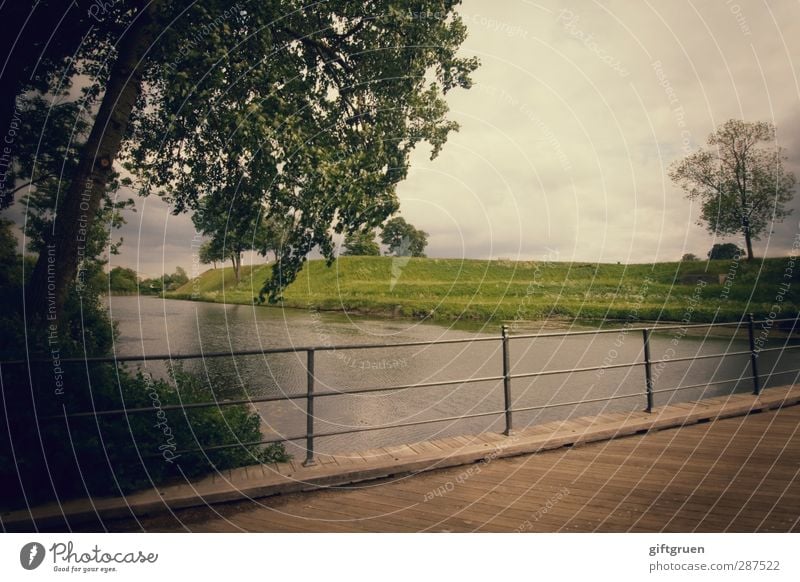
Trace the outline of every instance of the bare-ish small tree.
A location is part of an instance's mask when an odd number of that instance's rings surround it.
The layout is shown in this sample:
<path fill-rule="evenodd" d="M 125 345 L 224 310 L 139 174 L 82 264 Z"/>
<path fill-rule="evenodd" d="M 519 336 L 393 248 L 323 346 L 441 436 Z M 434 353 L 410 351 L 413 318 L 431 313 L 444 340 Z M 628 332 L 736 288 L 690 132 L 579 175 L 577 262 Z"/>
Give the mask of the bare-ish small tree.
<path fill-rule="evenodd" d="M 689 199 L 699 199 L 702 205 L 699 225 L 703 225 L 713 234 L 725 236 L 741 233 L 745 242 L 748 261 L 753 258 L 752 242 L 791 212 L 785 205 L 793 198 L 796 181 L 795 176 L 783 168 L 785 157 L 781 148 L 776 145 L 774 124 L 766 122 L 748 122 L 730 119 L 708 137 L 708 149 L 700 150 L 673 164 L 669 173 L 671 179 L 686 192 Z"/>

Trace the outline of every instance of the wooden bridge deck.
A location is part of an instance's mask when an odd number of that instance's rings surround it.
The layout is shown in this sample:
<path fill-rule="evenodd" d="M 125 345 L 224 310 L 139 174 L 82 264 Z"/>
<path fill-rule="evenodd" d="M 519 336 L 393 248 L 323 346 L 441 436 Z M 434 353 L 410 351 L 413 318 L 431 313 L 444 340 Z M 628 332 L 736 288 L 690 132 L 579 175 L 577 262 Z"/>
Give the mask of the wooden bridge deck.
<path fill-rule="evenodd" d="M 610 414 L 539 426 L 508 437 L 496 434 L 454 438 L 384 449 L 352 457 L 325 457 L 317 467 L 303 468 L 297 462 L 275 467 L 249 467 L 203 481 L 171 488 L 130 496 L 120 508 L 120 500 L 96 500 L 91 511 L 84 501 L 64 505 L 72 528 L 93 530 L 158 531 L 556 531 L 800 531 L 800 405 L 800 386 L 767 389 L 760 397 L 744 394 L 667 406 L 650 413 Z M 44 530 L 64 529 L 52 507 L 35 509 L 38 527 Z M 4 528 L 24 528 L 25 514 L 2 515 Z M 322 491 L 292 493 L 326 485 L 339 485 Z M 156 511 L 162 515 L 140 517 Z"/>

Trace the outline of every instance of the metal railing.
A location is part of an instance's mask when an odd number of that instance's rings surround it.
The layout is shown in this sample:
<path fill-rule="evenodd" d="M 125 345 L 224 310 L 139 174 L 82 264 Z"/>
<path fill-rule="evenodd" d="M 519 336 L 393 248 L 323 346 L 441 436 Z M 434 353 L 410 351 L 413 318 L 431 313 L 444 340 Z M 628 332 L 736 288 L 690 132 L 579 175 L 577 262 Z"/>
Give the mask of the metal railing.
<path fill-rule="evenodd" d="M 514 413 L 644 396 L 646 401 L 645 412 L 653 412 L 655 394 L 664 393 L 748 380 L 753 380 L 753 395 L 761 394 L 762 386 L 758 369 L 758 357 L 760 353 L 798 349 L 800 345 L 785 346 L 774 348 L 756 348 L 755 324 L 793 322 L 789 332 L 794 333 L 798 318 L 773 319 L 756 321 L 751 314 L 744 320 L 736 322 L 613 328 L 593 330 L 510 335 L 508 325 L 502 325 L 501 336 L 406 342 L 391 344 L 368 344 L 311 346 L 190 354 L 165 354 L 142 356 L 104 357 L 61 359 L 61 364 L 114 363 L 200 359 L 294 353 L 306 353 L 306 393 L 170 405 L 76 412 L 50 417 L 46 420 L 124 415 L 173 410 L 181 410 L 298 400 L 305 400 L 306 429 L 304 433 L 254 441 L 193 448 L 175 451 L 176 455 L 225 449 L 235 447 L 246 447 L 292 441 L 306 440 L 306 456 L 303 465 L 315 465 L 315 439 L 351 434 L 492 416 L 503 416 L 505 422 L 504 435 L 512 434 Z M 373 387 L 342 391 L 316 391 L 315 357 L 318 352 L 344 350 L 362 350 L 489 342 L 501 341 L 502 350 L 502 375 L 436 381 L 412 384 Z M 323 432 L 316 431 L 314 407 L 316 399 L 331 397 L 468 384 L 502 380 L 504 409 L 455 416 Z M 622 333 L 642 332 L 643 359 L 639 361 L 514 374 L 511 367 L 511 340 L 517 340 Z M 644 368 L 644 392 L 514 408 L 512 393 L 512 380 L 613 369 L 640 367 Z M 651 334 L 656 332 L 734 326 L 738 332 L 743 327 L 747 329 L 749 350 L 709 354 L 653 360 L 650 352 Z M 751 376 L 655 390 L 652 365 L 749 355 Z M 4 366 L 16 366 L 48 361 L 33 359 L 0 362 L 0 372 Z M 770 373 L 775 374 L 799 373 L 800 369 Z"/>

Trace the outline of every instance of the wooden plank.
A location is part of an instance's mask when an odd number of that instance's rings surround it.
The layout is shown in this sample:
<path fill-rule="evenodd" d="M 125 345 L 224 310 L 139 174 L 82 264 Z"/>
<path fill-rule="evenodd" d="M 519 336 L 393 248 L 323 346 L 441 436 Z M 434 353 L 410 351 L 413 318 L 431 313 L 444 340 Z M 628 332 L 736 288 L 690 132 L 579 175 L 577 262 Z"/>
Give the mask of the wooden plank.
<path fill-rule="evenodd" d="M 543 490 L 552 491 L 554 482 L 573 482 L 577 494 L 601 503 L 600 510 L 575 506 L 578 496 L 565 503 L 563 509 L 575 510 L 562 526 L 572 532 L 576 523 L 591 527 L 605 527 L 602 512 L 610 512 L 608 528 L 622 527 L 620 510 L 614 506 L 614 495 L 627 499 L 656 498 L 659 507 L 679 508 L 681 523 L 701 527 L 723 527 L 724 517 L 698 515 L 705 503 L 717 510 L 736 508 L 737 499 L 747 503 L 735 520 L 735 527 L 745 527 L 771 508 L 776 494 L 766 491 L 765 482 L 780 492 L 797 478 L 795 469 L 800 461 L 800 447 L 791 445 L 800 439 L 795 428 L 800 420 L 800 406 L 744 416 L 753 408 L 767 408 L 800 402 L 800 387 L 767 389 L 759 398 L 746 394 L 703 400 L 700 407 L 691 403 L 677 403 L 650 413 L 614 413 L 535 426 L 508 437 L 495 433 L 454 437 L 360 453 L 352 463 L 342 463 L 339 456 L 320 456 L 315 467 L 302 467 L 298 458 L 284 464 L 246 467 L 212 476 L 193 483 L 134 494 L 123 500 L 112 498 L 96 500 L 94 506 L 83 500 L 63 504 L 71 520 L 96 519 L 96 508 L 107 519 L 131 517 L 131 513 L 144 514 L 230 500 L 356 482 L 397 473 L 427 471 L 442 466 L 456 466 L 440 473 L 460 481 L 457 499 L 468 493 L 495 512 L 500 511 L 499 499 L 512 504 L 518 496 L 521 509 L 535 511 L 528 483 L 536 483 Z M 557 447 L 641 432 L 681 426 L 685 427 L 589 445 L 576 449 L 561 449 Z M 59 519 L 59 507 L 45 506 L 33 510 L 39 524 Z M 780 499 L 786 505 L 780 516 L 798 515 L 796 488 Z M 629 522 L 629 527 L 651 526 L 664 516 L 647 515 Z M 523 455 L 552 448 L 548 453 L 523 458 L 535 459 L 535 468 L 517 458 L 503 460 L 508 455 Z M 4 525 L 26 522 L 19 513 L 2 515 Z M 502 519 L 486 521 L 495 529 L 510 524 Z M 777 521 L 787 527 L 788 519 L 774 517 Z M 683 426 L 706 418 L 711 422 Z M 728 420 L 714 420 L 731 415 L 741 415 Z M 485 487 L 489 495 L 482 495 L 478 487 Z M 378 496 L 369 503 L 383 504 Z"/>

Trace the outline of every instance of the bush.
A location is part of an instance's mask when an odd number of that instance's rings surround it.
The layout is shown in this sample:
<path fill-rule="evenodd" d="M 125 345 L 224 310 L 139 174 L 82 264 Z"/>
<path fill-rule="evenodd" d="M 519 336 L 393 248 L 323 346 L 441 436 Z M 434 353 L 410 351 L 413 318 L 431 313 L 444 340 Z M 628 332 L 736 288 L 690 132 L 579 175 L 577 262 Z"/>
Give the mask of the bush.
<path fill-rule="evenodd" d="M 8 509 L 77 497 L 127 494 L 137 489 L 249 464 L 286 460 L 283 444 L 265 446 L 254 444 L 261 440 L 259 416 L 245 406 L 169 409 L 171 405 L 213 401 L 210 390 L 196 377 L 173 365 L 168 379 L 153 379 L 147 374 L 106 363 L 91 363 L 82 356 L 106 356 L 112 352 L 115 331 L 100 297 L 107 282 L 100 263 L 92 263 L 82 295 L 71 289 L 54 338 L 49 327 L 26 327 L 23 315 L 22 256 L 16 253 L 9 223 L 0 221 L 0 296 L 3 307 L 0 317 L 0 361 L 16 360 L 24 363 L 0 366 L 2 409 L 0 418 L 0 507 Z M 87 416 L 66 419 L 65 415 L 71 413 L 141 408 L 146 410 L 118 415 Z M 183 450 L 229 444 L 240 445 L 202 453 Z M 68 364 L 62 360 L 78 357 L 79 363 Z"/>
<path fill-rule="evenodd" d="M 52 383 L 38 383 L 37 397 L 33 401 L 25 394 L 6 402 L 11 421 L 0 440 L 0 480 L 6 484 L 2 489 L 17 495 L 3 495 L 3 505 L 9 507 L 22 505 L 24 499 L 31 503 L 82 496 L 118 495 L 177 479 L 196 477 L 211 472 L 252 464 L 288 460 L 282 444 L 262 445 L 252 444 L 262 440 L 259 417 L 244 405 L 183 409 L 170 409 L 174 405 L 213 401 L 208 390 L 197 378 L 178 367 L 174 368 L 169 381 L 151 378 L 148 374 L 117 368 L 109 363 L 88 366 L 62 365 L 66 381 L 63 395 L 48 394 L 40 389 Z M 126 414 L 93 416 L 65 419 L 65 413 L 124 409 L 146 409 Z M 185 452 L 189 450 L 230 444 L 241 446 L 202 452 Z M 4 380 L 13 380 L 13 374 L 4 373 Z M 14 441 L 8 440 L 9 431 Z"/>

